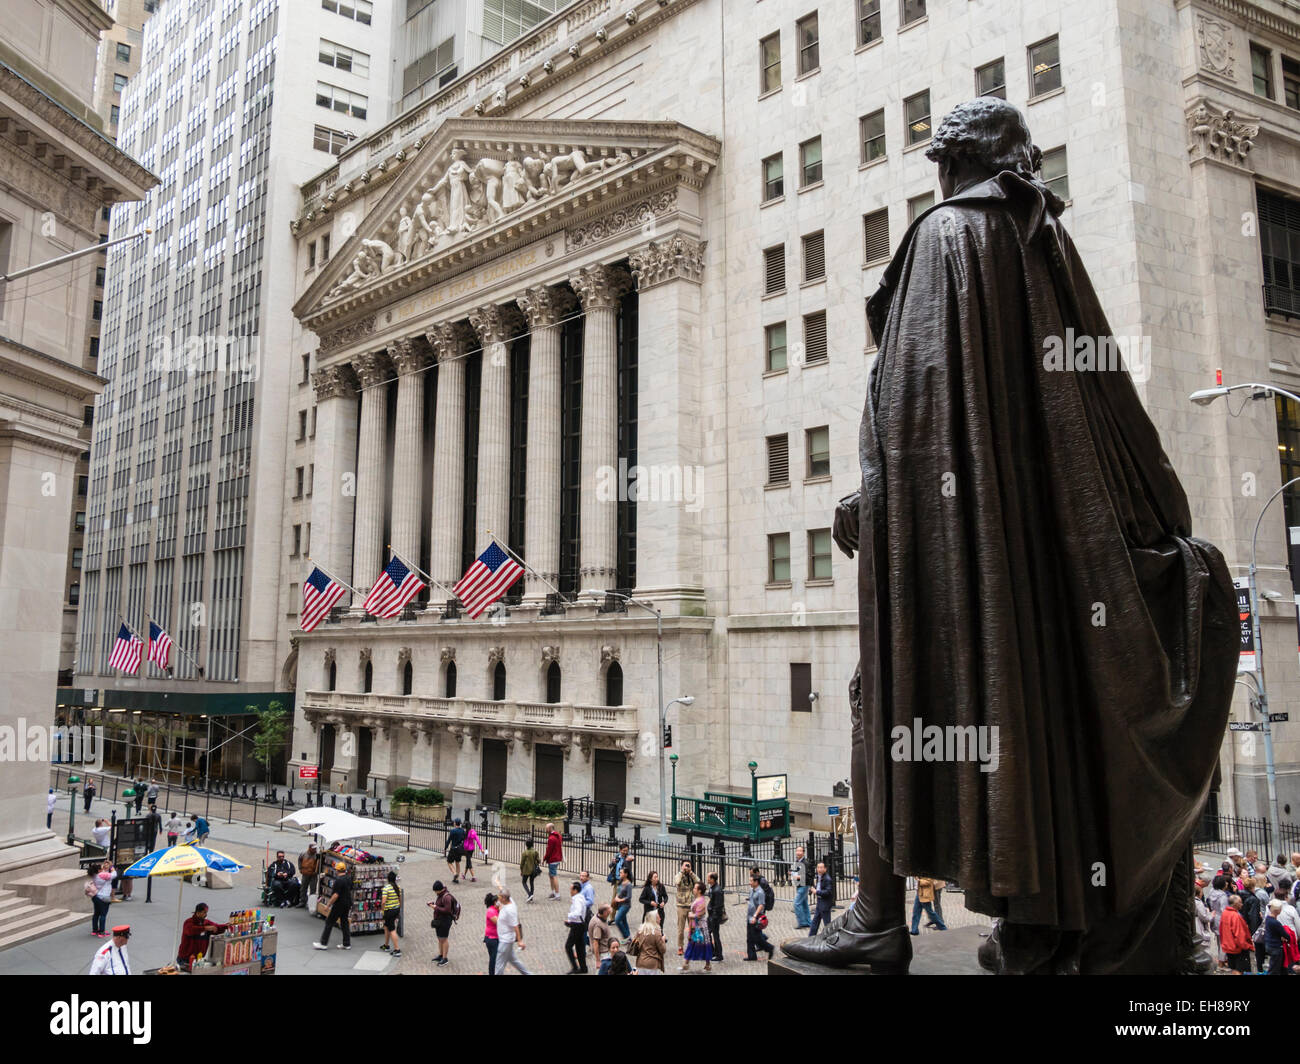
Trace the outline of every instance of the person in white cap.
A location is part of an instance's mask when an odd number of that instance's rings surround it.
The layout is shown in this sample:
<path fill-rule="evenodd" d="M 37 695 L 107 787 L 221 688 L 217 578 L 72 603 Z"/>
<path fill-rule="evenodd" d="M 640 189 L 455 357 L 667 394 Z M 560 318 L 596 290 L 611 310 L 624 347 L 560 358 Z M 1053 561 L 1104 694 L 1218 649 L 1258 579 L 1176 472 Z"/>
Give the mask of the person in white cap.
<path fill-rule="evenodd" d="M 100 948 L 96 953 L 91 964 L 89 974 L 93 976 L 100 975 L 131 975 L 127 945 L 131 932 L 129 925 L 120 925 L 113 928 L 111 941 Z"/>

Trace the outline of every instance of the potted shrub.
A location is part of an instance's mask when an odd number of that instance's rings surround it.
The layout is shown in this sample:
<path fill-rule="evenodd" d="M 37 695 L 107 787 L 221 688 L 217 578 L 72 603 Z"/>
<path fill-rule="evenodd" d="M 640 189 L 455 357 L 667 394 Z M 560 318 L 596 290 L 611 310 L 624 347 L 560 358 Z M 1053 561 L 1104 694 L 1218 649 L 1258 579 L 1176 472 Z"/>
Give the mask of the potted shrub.
<path fill-rule="evenodd" d="M 390 797 L 391 815 L 396 822 L 409 818 L 423 822 L 441 823 L 445 815 L 445 797 L 437 788 L 419 789 L 407 786 L 395 789 Z"/>
<path fill-rule="evenodd" d="M 515 832 L 528 832 L 531 827 L 531 816 L 535 804 L 528 798 L 509 798 L 504 801 L 500 813 L 500 819 L 503 830 Z"/>
<path fill-rule="evenodd" d="M 561 800 L 547 800 L 533 803 L 532 810 L 532 824 L 536 837 L 544 843 L 546 836 L 546 825 L 553 822 L 558 830 L 563 831 L 563 821 L 567 811 L 567 804 Z"/>

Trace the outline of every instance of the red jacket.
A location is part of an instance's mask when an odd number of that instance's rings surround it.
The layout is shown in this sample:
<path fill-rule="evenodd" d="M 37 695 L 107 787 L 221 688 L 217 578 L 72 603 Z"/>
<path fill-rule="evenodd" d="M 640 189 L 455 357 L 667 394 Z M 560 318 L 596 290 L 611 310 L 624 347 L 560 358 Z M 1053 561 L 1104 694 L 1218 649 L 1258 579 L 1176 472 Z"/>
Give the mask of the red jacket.
<path fill-rule="evenodd" d="M 549 864 L 562 862 L 562 838 L 559 832 L 552 831 L 548 836 L 545 852 L 544 863 Z"/>
<path fill-rule="evenodd" d="M 1230 906 L 1225 909 L 1221 917 L 1220 930 L 1220 941 L 1225 954 L 1236 955 L 1253 949 L 1253 943 L 1247 923 L 1241 913 Z"/>

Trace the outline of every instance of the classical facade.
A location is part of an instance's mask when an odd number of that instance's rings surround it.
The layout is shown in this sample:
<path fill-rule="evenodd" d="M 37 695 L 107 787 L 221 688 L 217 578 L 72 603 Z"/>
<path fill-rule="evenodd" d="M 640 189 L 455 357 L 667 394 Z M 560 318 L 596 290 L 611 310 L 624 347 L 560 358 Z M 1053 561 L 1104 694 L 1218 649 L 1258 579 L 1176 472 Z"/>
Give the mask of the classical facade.
<path fill-rule="evenodd" d="M 902 232 L 939 192 L 924 150 L 935 120 L 976 92 L 1001 94 L 1024 110 L 1100 296 L 1193 503 L 1197 532 L 1221 545 L 1236 575 L 1248 568 L 1260 507 L 1300 465 L 1300 413 L 1285 402 L 1192 406 L 1186 396 L 1215 380 L 1299 381 L 1300 25 L 1278 0 L 1174 0 L 1009 6 L 989 0 L 862 0 L 818 7 L 792 1 L 586 0 L 563 9 L 343 153 L 337 164 L 304 186 L 298 218 L 295 358 L 307 357 L 312 378 L 289 393 L 288 422 L 317 426 L 290 454 L 289 481 L 303 468 L 315 494 L 286 505 L 283 662 L 296 670 L 300 709 L 291 762 L 325 762 L 335 787 L 378 790 L 406 781 L 435 784 L 465 804 L 513 795 L 622 797 L 632 817 L 657 810 L 658 694 L 653 611 L 605 612 L 582 591 L 620 589 L 663 613 L 664 701 L 690 694 L 695 705 L 670 710 L 680 792 L 747 788 L 749 762 L 787 775 L 797 814 L 821 822 L 847 777 L 847 682 L 856 661 L 856 566 L 829 545 L 833 505 L 858 486 L 857 426 L 873 354 L 863 308 Z M 403 619 L 370 623 L 352 607 L 308 635 L 292 631 L 308 557 L 364 592 L 392 547 L 442 585 Z M 1262 522 L 1258 545 L 1272 709 L 1284 712 L 1298 693 L 1286 526 L 1300 523 L 1275 506 Z M 504 612 L 474 622 L 446 607 L 447 590 L 492 531 L 536 570 Z M 1264 813 L 1263 748 L 1225 735 L 1219 811 Z M 1300 801 L 1300 730 L 1284 721 L 1274 731 L 1284 821 Z M 322 269 L 313 251 L 329 238 L 337 258 Z"/>

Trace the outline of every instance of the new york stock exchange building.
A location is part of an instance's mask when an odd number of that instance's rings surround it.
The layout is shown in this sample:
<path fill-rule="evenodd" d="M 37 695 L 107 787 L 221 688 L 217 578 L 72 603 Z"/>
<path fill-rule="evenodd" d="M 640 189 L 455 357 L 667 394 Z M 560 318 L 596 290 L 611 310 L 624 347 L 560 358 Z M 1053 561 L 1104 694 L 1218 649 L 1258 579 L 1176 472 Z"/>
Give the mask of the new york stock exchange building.
<path fill-rule="evenodd" d="M 299 279 L 291 394 L 286 516 L 285 683 L 295 683 L 298 701 L 289 772 L 320 762 L 326 788 L 384 794 L 402 785 L 439 787 L 456 809 L 515 796 L 613 801 L 632 819 L 658 819 L 660 642 L 663 698 L 668 710 L 679 793 L 750 789 L 751 760 L 765 773 L 789 773 L 795 813 L 806 813 L 846 775 L 847 685 L 855 660 L 853 562 L 829 557 L 831 511 L 856 482 L 855 438 L 866 365 L 858 322 L 850 366 L 825 366 L 825 283 L 790 305 L 792 348 L 808 315 L 816 355 L 782 372 L 767 373 L 759 301 L 766 283 L 757 233 L 728 255 L 725 213 L 759 191 L 723 170 L 721 86 L 703 95 L 687 39 L 715 33 L 717 8 L 599 1 L 550 19 L 489 64 L 343 153 L 337 167 L 305 186 L 296 232 Z M 495 537 L 529 567 L 502 602 L 473 620 L 450 590 Z M 765 389 L 792 411 L 796 469 L 773 517 L 766 506 Z M 432 579 L 399 618 L 376 620 L 360 610 L 361 599 L 394 554 Z M 313 564 L 356 589 L 312 632 L 291 621 Z M 727 330 L 747 335 L 743 366 Z M 735 479 L 737 457 L 753 476 Z"/>

